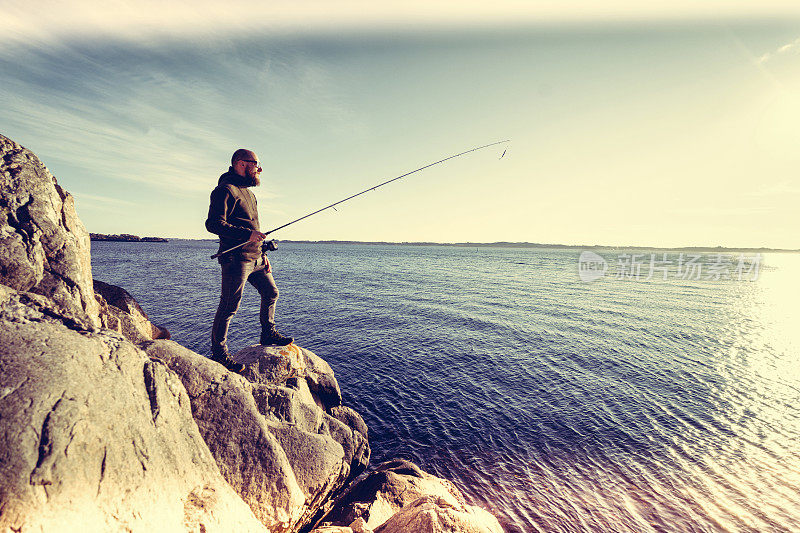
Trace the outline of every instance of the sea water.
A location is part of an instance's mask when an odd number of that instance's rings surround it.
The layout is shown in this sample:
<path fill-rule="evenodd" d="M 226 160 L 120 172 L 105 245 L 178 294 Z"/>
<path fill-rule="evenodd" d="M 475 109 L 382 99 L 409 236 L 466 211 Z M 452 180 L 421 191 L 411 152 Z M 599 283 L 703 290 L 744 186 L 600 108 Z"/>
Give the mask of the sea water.
<path fill-rule="evenodd" d="M 342 388 L 345 403 L 358 411 L 368 424 L 374 464 L 395 457 L 408 458 L 434 474 L 454 481 L 472 503 L 493 511 L 508 532 L 627 531 L 796 531 L 800 529 L 800 260 L 797 254 L 731 254 L 598 251 L 593 265 L 580 250 L 426 246 L 286 243 L 270 255 L 280 292 L 277 311 L 279 329 L 330 363 Z M 167 243 L 91 243 L 94 278 L 124 287 L 140 302 L 154 323 L 169 329 L 174 340 L 204 355 L 209 352 L 210 328 L 219 295 L 219 265 L 208 257 L 217 250 L 212 241 L 174 241 Z M 258 342 L 258 293 L 249 285 L 228 337 L 232 351 Z"/>

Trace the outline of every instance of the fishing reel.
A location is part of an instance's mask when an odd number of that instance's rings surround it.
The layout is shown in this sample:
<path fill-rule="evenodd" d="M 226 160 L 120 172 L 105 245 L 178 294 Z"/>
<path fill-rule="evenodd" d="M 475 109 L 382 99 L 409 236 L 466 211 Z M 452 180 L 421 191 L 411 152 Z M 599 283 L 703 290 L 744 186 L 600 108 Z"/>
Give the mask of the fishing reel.
<path fill-rule="evenodd" d="M 269 251 L 275 251 L 277 248 L 277 244 L 273 241 L 275 240 L 268 240 L 270 241 L 266 241 L 262 242 L 261 249 L 262 253 L 265 253 Z"/>

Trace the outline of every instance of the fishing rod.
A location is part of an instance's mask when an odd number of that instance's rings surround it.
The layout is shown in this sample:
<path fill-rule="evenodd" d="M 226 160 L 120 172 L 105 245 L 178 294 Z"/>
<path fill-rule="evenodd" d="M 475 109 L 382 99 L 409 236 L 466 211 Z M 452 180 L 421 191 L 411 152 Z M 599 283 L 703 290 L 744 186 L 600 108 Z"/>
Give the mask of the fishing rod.
<path fill-rule="evenodd" d="M 493 146 L 510 142 L 510 140 L 503 140 L 473 148 L 429 164 L 383 182 L 338 201 L 266 232 L 265 235 L 268 235 L 295 223 L 326 210 L 340 204 L 366 193 L 415 173 L 452 159 L 483 149 Z M 211 260 L 233 251 L 251 242 L 246 240 L 245 242 L 211 256 Z M 502 157 L 505 155 L 505 150 Z"/>

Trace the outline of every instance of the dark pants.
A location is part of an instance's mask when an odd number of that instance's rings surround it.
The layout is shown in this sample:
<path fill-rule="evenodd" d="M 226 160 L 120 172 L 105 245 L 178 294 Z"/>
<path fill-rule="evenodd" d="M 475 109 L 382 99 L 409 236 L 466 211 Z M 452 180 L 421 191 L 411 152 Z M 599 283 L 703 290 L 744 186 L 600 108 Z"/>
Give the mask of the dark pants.
<path fill-rule="evenodd" d="M 267 271 L 267 264 L 262 257 L 257 260 L 245 262 L 235 260 L 221 265 L 222 274 L 221 295 L 219 304 L 212 327 L 212 353 L 218 353 L 227 347 L 227 333 L 230 322 L 239 307 L 244 287 L 246 281 L 250 282 L 258 291 L 261 297 L 260 318 L 262 329 L 268 329 L 274 322 L 274 318 L 276 303 L 279 293 L 277 286 L 271 273 Z"/>

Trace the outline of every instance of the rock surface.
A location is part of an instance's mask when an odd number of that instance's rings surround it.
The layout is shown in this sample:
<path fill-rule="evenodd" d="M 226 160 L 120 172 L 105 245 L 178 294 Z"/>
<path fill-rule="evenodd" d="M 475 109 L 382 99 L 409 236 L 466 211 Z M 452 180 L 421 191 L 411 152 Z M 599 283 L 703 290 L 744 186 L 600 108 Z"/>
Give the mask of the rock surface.
<path fill-rule="evenodd" d="M 68 318 L 58 317 L 47 298 L 0 285 L 0 496 L 0 531 L 265 531 L 262 525 L 224 479 L 193 419 L 189 399 L 179 380 L 163 363 L 151 360 L 147 355 L 114 331 L 87 331 Z"/>
<path fill-rule="evenodd" d="M 179 376 L 189 396 L 195 421 L 226 479 L 250 506 L 256 516 L 273 531 L 294 531 L 304 526 L 347 481 L 361 472 L 368 462 L 369 452 L 363 421 L 351 428 L 334 415 L 345 411 L 340 405 L 326 412 L 321 401 L 311 391 L 305 379 L 288 378 L 283 362 L 317 358 L 313 354 L 294 345 L 282 348 L 254 347 L 247 353 L 261 352 L 257 358 L 260 381 L 251 382 L 243 377 L 226 371 L 223 367 L 171 341 L 158 340 L 147 344 L 145 349 L 150 357 L 162 361 Z M 341 418 L 361 418 L 351 411 Z M 263 376 L 282 376 L 274 382 Z M 270 368 L 268 361 L 277 363 Z"/>
<path fill-rule="evenodd" d="M 416 500 L 401 510 L 374 531 L 374 533 L 406 533 L 410 532 L 429 533 L 502 533 L 502 529 L 495 517 L 484 510 L 479 508 L 462 504 L 454 505 L 444 497 L 426 496 Z"/>
<path fill-rule="evenodd" d="M 250 381 L 282 386 L 292 386 L 296 383 L 304 381 L 307 389 L 318 399 L 321 407 L 328 409 L 341 405 L 342 401 L 341 392 L 333 371 L 327 362 L 310 351 L 293 344 L 286 347 L 266 349 L 259 345 L 252 346 L 239 351 L 234 354 L 235 361 L 248 365 L 243 375 Z"/>
<path fill-rule="evenodd" d="M 151 323 L 145 312 L 134 298 L 126 291 L 120 287 L 102 282 L 97 280 L 93 280 L 95 295 L 99 305 L 99 318 L 103 327 L 119 332 L 127 339 L 136 344 L 157 339 L 170 339 L 170 332 Z"/>
<path fill-rule="evenodd" d="M 23 292 L 29 291 L 48 297 L 60 313 L 71 315 L 91 325 L 99 326 L 98 307 L 92 284 L 89 235 L 76 214 L 73 197 L 59 186 L 54 178 L 36 155 L 0 134 L 0 283 Z"/>
<path fill-rule="evenodd" d="M 495 517 L 481 508 L 468 505 L 462 494 L 452 482 L 436 477 L 423 471 L 415 464 L 402 460 L 392 460 L 379 465 L 365 477 L 352 485 L 336 504 L 332 511 L 323 519 L 327 525 L 349 527 L 354 531 L 358 529 L 372 530 L 383 533 L 407 531 L 434 532 L 491 532 L 502 533 L 502 528 Z"/>

